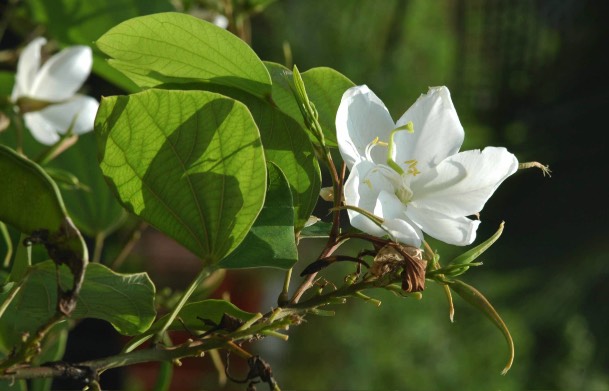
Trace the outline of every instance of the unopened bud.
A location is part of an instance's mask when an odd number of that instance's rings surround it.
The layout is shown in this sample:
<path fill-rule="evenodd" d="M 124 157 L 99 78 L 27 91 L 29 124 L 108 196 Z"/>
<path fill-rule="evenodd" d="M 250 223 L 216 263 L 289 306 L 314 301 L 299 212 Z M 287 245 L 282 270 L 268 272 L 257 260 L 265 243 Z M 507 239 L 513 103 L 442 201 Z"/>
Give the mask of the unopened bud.
<path fill-rule="evenodd" d="M 333 201 L 334 196 L 333 187 L 325 187 L 320 189 L 320 196 L 323 200 L 328 201 Z"/>

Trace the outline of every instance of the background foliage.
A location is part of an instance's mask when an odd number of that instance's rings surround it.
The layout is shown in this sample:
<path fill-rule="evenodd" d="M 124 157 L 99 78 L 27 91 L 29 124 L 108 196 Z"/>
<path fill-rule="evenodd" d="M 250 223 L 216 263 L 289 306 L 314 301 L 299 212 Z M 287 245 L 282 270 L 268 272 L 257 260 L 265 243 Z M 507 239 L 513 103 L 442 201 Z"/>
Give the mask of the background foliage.
<path fill-rule="evenodd" d="M 267 356 L 281 385 L 287 389 L 552 389 L 609 390 L 609 343 L 605 329 L 609 322 L 607 278 L 609 274 L 605 193 L 607 129 L 604 110 L 609 98 L 606 45 L 609 34 L 605 19 L 609 8 L 604 2 L 536 0 L 494 1 L 358 0 L 277 0 L 251 19 L 251 46 L 260 58 L 289 66 L 295 62 L 301 71 L 324 66 L 335 68 L 357 84 L 369 84 L 397 119 L 428 86 L 448 85 L 466 131 L 465 149 L 504 145 L 522 161 L 536 160 L 550 165 L 554 176 L 546 180 L 534 172 L 520 172 L 505 182 L 484 209 L 479 237 L 489 237 L 501 221 L 507 221 L 503 236 L 485 256 L 485 265 L 466 277 L 489 296 L 511 329 L 517 347 L 516 363 L 506 377 L 498 375 L 504 361 L 502 336 L 476 312 L 457 299 L 456 323 L 450 324 L 441 291 L 433 285 L 418 302 L 386 295 L 380 308 L 364 303 L 352 303 L 332 318 L 312 318 L 308 324 L 291 330 L 289 343 L 267 340 L 255 346 Z M 70 0 L 27 0 L 8 20 L 8 28 L 0 44 L 2 50 L 11 49 L 28 37 L 42 32 L 62 45 L 90 43 L 119 22 L 135 16 L 174 9 L 175 5 L 163 1 L 107 0 L 93 2 Z M 190 254 L 149 228 L 132 256 L 122 264 L 121 272 L 147 270 L 158 288 L 182 289 L 193 276 L 197 263 Z M 217 297 L 228 290 L 235 304 L 247 311 L 267 310 L 280 288 L 281 272 L 230 271 L 220 287 L 208 287 Z M 79 360 L 79 338 L 105 340 L 99 351 L 87 353 L 83 358 L 116 353 L 121 338 L 109 326 L 86 320 L 70 336 L 66 360 Z M 94 96 L 121 94 L 134 86 L 106 65 L 99 52 L 87 91 Z M 215 384 L 216 375 L 212 368 L 194 368 L 187 361 L 174 380 L 174 389 Z M 149 365 L 117 371 L 105 379 L 110 390 L 128 383 L 130 389 L 145 388 Z M 317 240 L 304 239 L 299 246 L 303 261 L 296 266 L 296 274 L 318 253 Z M 128 237 L 128 228 L 107 237 L 106 255 L 111 259 Z M 9 93 L 13 82 L 2 76 L 0 92 Z M 325 219 L 329 204 L 320 201 L 316 215 Z M 200 2 L 208 9 L 221 9 L 223 2 Z M 450 259 L 455 249 L 439 247 L 443 258 Z M 14 70 L 14 58 L 1 63 L 5 70 Z M 343 266 L 335 267 L 336 276 L 344 274 Z M 257 3 L 234 0 L 238 6 Z M 91 225 L 92 233 L 106 229 Z M 226 389 L 240 389 L 229 383 Z"/>

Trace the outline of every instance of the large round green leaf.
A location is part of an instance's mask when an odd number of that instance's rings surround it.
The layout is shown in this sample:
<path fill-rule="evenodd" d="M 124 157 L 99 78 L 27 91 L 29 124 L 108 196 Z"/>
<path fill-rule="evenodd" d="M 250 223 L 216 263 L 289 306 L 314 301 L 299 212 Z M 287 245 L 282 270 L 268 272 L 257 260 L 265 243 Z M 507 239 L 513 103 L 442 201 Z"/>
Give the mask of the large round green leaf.
<path fill-rule="evenodd" d="M 261 138 L 265 153 L 266 160 L 277 165 L 288 180 L 293 199 L 294 211 L 294 227 L 297 232 L 301 230 L 309 218 L 317 202 L 321 185 L 321 177 L 320 168 L 311 143 L 306 132 L 300 124 L 291 117 L 281 111 L 271 102 L 259 98 L 239 89 L 216 85 L 197 83 L 188 86 L 193 89 L 203 89 L 223 94 L 246 104 L 253 116 L 260 131 Z M 161 87 L 169 89 L 179 88 L 181 86 L 174 84 L 166 84 Z"/>
<path fill-rule="evenodd" d="M 45 35 L 58 41 L 62 44 L 67 46 L 76 44 L 89 45 L 112 27 L 130 18 L 156 13 L 171 11 L 175 9 L 168 0 L 97 0 L 93 1 L 71 0 L 28 0 L 27 2 L 33 19 L 45 27 Z M 104 55 L 93 46 L 93 71 L 107 80 L 127 91 L 135 91 L 139 90 L 130 79 L 108 64 Z"/>
<path fill-rule="evenodd" d="M 169 12 L 156 14 L 130 19 L 109 30 L 96 41 L 96 46 L 111 58 L 108 62 L 129 77 L 140 87 L 152 87 L 165 83 L 185 83 L 197 81 L 229 86 L 244 90 L 261 97 L 271 95 L 271 80 L 265 66 L 252 49 L 243 41 L 229 32 L 211 23 L 186 14 Z"/>
<path fill-rule="evenodd" d="M 98 139 L 100 166 L 123 206 L 182 244 L 209 264 L 217 262 L 239 245 L 253 224 L 263 204 L 266 190 L 266 166 L 258 129 L 250 113 L 242 103 L 218 94 L 202 91 L 182 91 L 150 90 L 133 95 L 103 98 L 94 124 Z"/>

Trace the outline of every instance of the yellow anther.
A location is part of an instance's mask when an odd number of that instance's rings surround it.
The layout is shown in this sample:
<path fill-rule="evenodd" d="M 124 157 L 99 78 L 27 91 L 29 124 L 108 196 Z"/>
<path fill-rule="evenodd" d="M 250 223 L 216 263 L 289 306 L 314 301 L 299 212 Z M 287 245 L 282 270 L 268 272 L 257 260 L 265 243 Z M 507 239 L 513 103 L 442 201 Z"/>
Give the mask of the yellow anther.
<path fill-rule="evenodd" d="M 412 175 L 415 176 L 421 173 L 417 168 L 416 166 L 418 163 L 419 162 L 415 159 L 411 159 L 413 160 L 408 160 L 403 163 L 407 165 L 408 165 L 408 169 L 407 173 Z"/>
<path fill-rule="evenodd" d="M 364 179 L 366 180 L 361 181 L 365 184 L 371 189 L 373 189 L 373 187 L 371 181 L 368 179 Z"/>

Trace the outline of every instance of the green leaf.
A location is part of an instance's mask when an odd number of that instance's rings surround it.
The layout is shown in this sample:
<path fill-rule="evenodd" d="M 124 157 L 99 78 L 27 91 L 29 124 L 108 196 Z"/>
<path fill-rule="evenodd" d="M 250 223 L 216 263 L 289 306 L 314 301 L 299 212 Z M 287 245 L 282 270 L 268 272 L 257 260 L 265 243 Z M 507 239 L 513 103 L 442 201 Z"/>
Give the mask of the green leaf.
<path fill-rule="evenodd" d="M 84 280 L 76 306 L 70 317 L 75 319 L 96 318 L 110 322 L 119 333 L 126 335 L 134 335 L 147 331 L 155 317 L 154 300 L 155 288 L 146 273 L 128 274 L 119 274 L 100 264 L 90 263 L 86 268 Z M 3 315 L 0 324 L 0 349 L 5 353 L 19 342 L 22 333 L 34 332 L 55 314 L 57 295 L 57 275 L 56 266 L 50 261 L 32 265 L 26 276 L 20 290 Z M 65 268 L 60 268 L 60 284 L 64 286 L 68 285 L 71 277 Z M 7 293 L 0 296 L 0 301 L 5 301 Z"/>
<path fill-rule="evenodd" d="M 259 129 L 267 161 L 275 163 L 285 175 L 289 182 L 293 199 L 295 218 L 294 224 L 296 232 L 303 228 L 311 214 L 317 202 L 321 185 L 321 175 L 319 165 L 312 146 L 304 129 L 294 120 L 280 111 L 272 104 L 243 91 L 232 88 L 212 85 L 192 84 L 189 88 L 200 88 L 220 93 L 245 103 L 254 117 Z M 168 84 L 161 87 L 171 89 L 180 85 Z"/>
<path fill-rule="evenodd" d="M 77 295 L 82 281 L 84 269 L 88 261 L 88 250 L 80 233 L 74 226 L 67 214 L 58 188 L 41 167 L 7 147 L 0 145 L 0 209 L 0 220 L 13 226 L 21 232 L 32 236 L 32 242 L 39 242 L 45 245 L 50 257 L 59 265 L 66 264 L 70 269 L 74 277 L 72 288 L 64 293 L 68 294 L 61 305 L 63 311 L 68 314 L 74 301 L 72 296 Z"/>
<path fill-rule="evenodd" d="M 325 222 L 320 220 L 304 228 L 300 233 L 301 238 L 325 238 L 329 237 L 331 230 L 332 226 L 332 222 Z"/>
<path fill-rule="evenodd" d="M 52 232 L 58 231 L 64 222 L 67 215 L 59 190 L 51 178 L 38 165 L 7 147 L 0 145 L 0 200 L 0 220 L 13 226 L 22 232 L 30 234 L 36 231 L 45 230 Z"/>
<path fill-rule="evenodd" d="M 202 319 L 209 320 L 217 324 L 219 324 L 224 314 L 229 315 L 242 321 L 246 321 L 252 318 L 255 314 L 241 310 L 233 304 L 224 300 L 210 299 L 186 304 L 179 313 L 177 318 L 170 326 L 168 330 L 184 330 L 184 325 L 190 330 L 196 331 L 207 330 L 211 327 L 206 325 Z M 155 322 L 146 333 L 146 335 L 158 332 L 161 328 L 167 316 L 167 314 Z"/>
<path fill-rule="evenodd" d="M 336 113 L 341 102 L 342 96 L 347 89 L 356 86 L 353 82 L 332 68 L 323 67 L 309 69 L 301 74 L 308 97 L 315 107 L 319 116 L 319 122 L 322 127 L 327 147 L 337 147 L 337 141 L 335 123 Z M 272 100 L 282 111 L 298 121 L 301 126 L 305 127 L 303 118 L 290 87 L 292 71 L 279 64 L 268 62 L 264 62 L 273 80 Z M 316 141 L 315 137 L 311 134 L 311 140 Z"/>
<path fill-rule="evenodd" d="M 458 256 L 451 261 L 446 267 L 463 265 L 463 268 L 459 268 L 450 275 L 454 277 L 461 274 L 468 270 L 470 264 L 489 248 L 498 240 L 501 235 L 503 231 L 504 226 L 504 222 L 502 222 L 497 230 L 490 238 L 473 248 Z"/>
<path fill-rule="evenodd" d="M 125 212 L 109 189 L 107 184 L 103 177 L 96 158 L 97 146 L 95 136 L 92 132 L 80 136 L 76 144 L 61 154 L 49 164 L 50 167 L 66 170 L 77 177 L 81 185 L 77 188 L 62 188 L 61 192 L 71 218 L 82 232 L 94 238 L 99 232 L 108 234 L 125 218 Z"/>
<path fill-rule="evenodd" d="M 71 0 L 28 0 L 27 2 L 34 20 L 45 26 L 47 34 L 59 41 L 66 46 L 80 44 L 91 46 L 94 41 L 111 28 L 128 19 L 139 16 L 175 10 L 169 1 L 155 0 L 99 0 L 91 1 Z M 117 70 L 109 66 L 101 52 L 94 47 L 94 58 L 93 71 L 104 78 L 127 91 L 133 92 L 139 88 Z"/>
<path fill-rule="evenodd" d="M 181 91 L 150 90 L 133 95 L 103 98 L 94 124 L 98 139 L 100 167 L 121 202 L 125 207 L 186 247 L 208 264 L 216 263 L 237 247 L 249 231 L 263 205 L 266 189 L 266 166 L 257 126 L 246 107 L 233 99 L 205 91 Z"/>
<path fill-rule="evenodd" d="M 509 355 L 507 363 L 501 374 L 506 374 L 512 366 L 515 354 L 514 345 L 511 335 L 507 326 L 495 309 L 482 293 L 473 287 L 459 280 L 448 280 L 447 283 L 457 294 L 470 304 L 478 309 L 488 317 L 503 334 L 507 342 Z"/>
<path fill-rule="evenodd" d="M 285 176 L 275 164 L 269 163 L 268 168 L 268 183 L 265 204 L 251 230 L 238 248 L 218 264 L 224 268 L 276 267 L 286 269 L 292 267 L 298 258 L 298 254 L 295 242 L 294 231 L 294 212 L 289 184 Z"/>
<path fill-rule="evenodd" d="M 264 65 L 251 48 L 243 41 L 229 32 L 211 23 L 189 15 L 180 13 L 160 13 L 131 19 L 122 23 L 108 31 L 96 41 L 96 46 L 110 57 L 109 63 L 129 77 L 140 87 L 153 87 L 166 83 L 206 82 L 238 88 L 260 97 L 265 97 L 271 94 L 271 82 L 270 77 Z"/>

